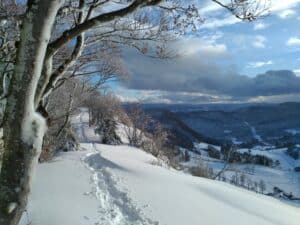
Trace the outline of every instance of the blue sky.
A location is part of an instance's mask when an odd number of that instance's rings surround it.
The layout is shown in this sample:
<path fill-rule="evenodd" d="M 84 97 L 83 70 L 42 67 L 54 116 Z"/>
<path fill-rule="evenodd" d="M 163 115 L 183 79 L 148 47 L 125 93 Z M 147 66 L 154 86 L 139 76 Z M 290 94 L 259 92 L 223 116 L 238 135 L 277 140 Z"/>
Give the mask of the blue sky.
<path fill-rule="evenodd" d="M 263 73 L 266 70 L 277 70 L 281 69 L 298 70 L 300 67 L 300 29 L 296 29 L 300 24 L 300 14 L 298 17 L 299 5 L 292 9 L 295 11 L 295 14 L 281 18 L 278 14 L 273 14 L 268 17 L 259 20 L 252 23 L 238 23 L 233 25 L 220 28 L 219 29 L 224 35 L 218 40 L 227 46 L 242 74 L 253 76 L 259 73 Z M 261 62 L 261 64 L 257 63 L 255 66 L 255 62 Z"/>
<path fill-rule="evenodd" d="M 252 22 L 242 22 L 234 17 L 225 10 L 208 0 L 202 2 L 201 11 L 205 21 L 199 28 L 198 32 L 181 37 L 176 43 L 176 47 L 183 57 L 172 62 L 163 62 L 145 57 L 134 51 L 127 51 L 125 61 L 131 74 L 129 82 L 110 84 L 119 97 L 124 101 L 142 100 L 148 102 L 185 103 L 248 102 L 273 102 L 298 101 L 300 94 L 300 28 L 300 0 L 271 0 L 271 16 Z M 271 70 L 286 70 L 279 72 L 266 72 Z"/>

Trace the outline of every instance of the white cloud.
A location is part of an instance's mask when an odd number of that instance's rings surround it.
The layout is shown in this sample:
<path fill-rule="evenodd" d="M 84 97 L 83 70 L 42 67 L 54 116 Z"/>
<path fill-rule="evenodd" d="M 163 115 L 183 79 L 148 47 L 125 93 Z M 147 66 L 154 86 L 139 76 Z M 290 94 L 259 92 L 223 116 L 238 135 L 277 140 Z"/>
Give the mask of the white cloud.
<path fill-rule="evenodd" d="M 264 36 L 258 35 L 256 36 L 255 37 L 255 38 L 252 44 L 254 46 L 252 47 L 259 48 L 265 48 L 265 46 L 266 38 Z"/>
<path fill-rule="evenodd" d="M 183 39 L 177 43 L 176 44 L 177 51 L 182 55 L 184 56 L 188 56 L 196 54 L 205 55 L 208 57 L 214 57 L 223 56 L 227 54 L 227 47 L 225 44 L 221 43 L 216 43 L 218 37 L 212 36 L 212 38 L 207 40 L 202 38 L 187 38 Z M 178 50 L 178 46 L 182 46 L 179 48 Z"/>
<path fill-rule="evenodd" d="M 217 5 L 219 4 L 214 3 L 211 1 L 210 1 L 204 6 L 199 6 L 200 10 L 200 13 L 203 15 L 207 14 L 211 12 L 217 11 L 223 8 L 220 7 L 222 6 Z"/>
<path fill-rule="evenodd" d="M 300 44 L 300 38 L 296 37 L 290 37 L 286 43 L 288 46 L 299 46 Z"/>
<path fill-rule="evenodd" d="M 253 30 L 254 29 L 255 30 L 262 30 L 268 27 L 269 25 L 264 23 L 260 23 L 262 22 L 258 23 L 254 24 Z"/>
<path fill-rule="evenodd" d="M 216 103 L 227 102 L 231 101 L 231 97 L 224 95 L 218 95 L 208 94 L 200 92 L 194 92 L 174 91 L 152 90 L 145 90 L 127 89 L 120 86 L 116 92 L 116 95 L 121 102 L 127 102 L 131 103 L 136 102 L 150 103 L 171 104 L 181 104 L 185 103 L 194 104 L 213 102 Z"/>
<path fill-rule="evenodd" d="M 264 3 L 268 4 L 269 1 L 271 4 L 270 8 L 271 12 L 274 12 L 279 13 L 285 10 L 294 8 L 295 7 L 300 3 L 300 0 L 265 0 L 260 2 L 263 4 Z M 206 5 L 203 7 L 203 5 L 200 5 L 204 8 L 202 8 L 200 12 L 203 14 L 208 13 L 213 13 L 216 11 L 225 10 L 217 4 L 211 1 L 208 1 Z"/>
<path fill-rule="evenodd" d="M 271 12 L 272 11 L 278 11 L 276 12 L 285 11 L 283 10 L 294 8 L 299 2 L 300 4 L 300 0 L 272 0 Z"/>
<path fill-rule="evenodd" d="M 252 62 L 248 63 L 248 67 L 251 68 L 257 68 L 262 67 L 267 65 L 271 65 L 274 63 L 270 60 L 266 61 L 264 61 Z"/>
<path fill-rule="evenodd" d="M 200 28 L 204 29 L 213 29 L 221 27 L 233 25 L 237 23 L 241 22 L 241 20 L 236 18 L 235 16 L 231 15 L 221 19 L 206 18 L 206 21 L 200 27 Z"/>
<path fill-rule="evenodd" d="M 300 69 L 296 69 L 292 71 L 297 75 L 295 76 L 300 76 Z"/>
<path fill-rule="evenodd" d="M 208 54 L 217 56 L 218 55 L 223 55 L 227 52 L 227 48 L 225 44 L 213 44 L 205 43 L 208 45 L 206 45 L 202 43 L 196 46 L 190 45 L 191 46 L 186 46 L 184 50 L 183 49 L 183 54 L 186 55 L 190 55 L 198 53 L 204 53 L 202 54 L 208 53 Z"/>
<path fill-rule="evenodd" d="M 114 91 L 116 96 L 118 97 L 121 102 L 145 102 L 143 101 L 152 102 L 156 102 L 167 103 L 169 102 L 164 102 L 162 98 L 162 92 L 159 90 L 144 90 L 128 89 L 122 86 L 120 86 Z"/>
<path fill-rule="evenodd" d="M 206 20 L 205 23 L 200 26 L 200 28 L 212 29 L 227 26 L 233 25 L 240 22 L 242 21 L 236 18 L 237 17 L 230 15 L 229 17 L 228 14 L 222 18 L 218 19 L 215 19 L 216 15 L 216 13 L 223 12 L 224 12 L 225 15 L 226 10 L 217 4 L 207 0 L 207 4 L 203 6 L 204 5 L 199 5 L 200 11 L 200 13 L 204 16 Z M 295 7 L 300 3 L 300 0 L 264 0 L 266 1 L 261 1 L 261 7 L 265 6 L 262 4 L 267 3 L 265 4 L 271 3 L 270 10 L 271 14 L 275 14 L 279 16 L 281 18 L 286 18 L 295 14 L 296 12 L 292 9 Z M 262 25 L 257 25 L 259 30 Z M 267 27 L 265 27 L 260 29 L 263 29 Z"/>
<path fill-rule="evenodd" d="M 248 102 L 255 103 L 264 103 L 266 102 L 271 103 L 269 102 L 275 103 L 292 102 L 299 102 L 300 96 L 299 94 L 283 94 L 281 95 L 262 96 L 259 96 L 248 99 Z"/>
<path fill-rule="evenodd" d="M 285 10 L 284 10 L 278 13 L 278 16 L 283 19 L 285 19 L 291 16 L 296 14 L 297 13 L 293 10 L 291 9 L 287 9 Z"/>

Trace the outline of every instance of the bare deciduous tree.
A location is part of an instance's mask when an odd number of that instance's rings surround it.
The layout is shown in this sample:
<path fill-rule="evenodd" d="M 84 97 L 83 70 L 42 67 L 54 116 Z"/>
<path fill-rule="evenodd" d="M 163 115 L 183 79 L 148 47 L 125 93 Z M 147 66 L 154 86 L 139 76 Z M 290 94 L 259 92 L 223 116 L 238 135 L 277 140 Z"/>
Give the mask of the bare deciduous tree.
<path fill-rule="evenodd" d="M 222 152 L 224 156 L 223 161 L 224 159 L 224 165 L 222 169 L 217 173 L 213 176 L 213 179 L 217 179 L 221 177 L 221 175 L 225 173 L 226 171 L 230 169 L 231 163 L 232 165 L 231 160 L 233 155 L 236 151 L 236 148 L 233 146 L 222 146 L 221 152 Z"/>
<path fill-rule="evenodd" d="M 146 138 L 146 129 L 150 122 L 150 117 L 146 115 L 142 109 L 140 104 L 138 103 L 133 103 L 135 104 L 131 104 L 128 110 L 127 114 L 129 118 L 129 122 L 127 127 L 125 129 L 128 140 L 130 145 L 137 147 L 142 147 L 142 145 Z"/>
<path fill-rule="evenodd" d="M 261 193 L 263 194 L 266 189 L 266 185 L 264 181 L 262 180 L 260 180 L 258 184 L 259 188 Z"/>
<path fill-rule="evenodd" d="M 92 97 L 91 93 L 87 90 L 90 88 L 85 86 L 80 80 L 74 79 L 65 81 L 63 85 L 55 89 L 50 95 L 46 102 L 47 106 L 47 111 L 45 117 L 47 117 L 47 122 L 48 128 L 44 138 L 42 152 L 40 156 L 40 161 L 48 160 L 59 150 L 66 150 L 66 148 L 70 148 L 69 150 L 76 149 L 76 144 L 75 136 L 71 127 L 70 118 L 83 103 L 86 99 Z"/>
<path fill-rule="evenodd" d="M 84 104 L 89 110 L 89 120 L 90 118 L 89 125 L 94 127 L 96 132 L 99 136 L 99 142 L 106 144 L 120 144 L 121 142 L 120 138 L 116 133 L 118 123 L 121 122 L 125 115 L 125 113 L 121 107 L 121 103 L 111 92 L 105 92 L 96 92 L 93 97 L 86 100 Z"/>

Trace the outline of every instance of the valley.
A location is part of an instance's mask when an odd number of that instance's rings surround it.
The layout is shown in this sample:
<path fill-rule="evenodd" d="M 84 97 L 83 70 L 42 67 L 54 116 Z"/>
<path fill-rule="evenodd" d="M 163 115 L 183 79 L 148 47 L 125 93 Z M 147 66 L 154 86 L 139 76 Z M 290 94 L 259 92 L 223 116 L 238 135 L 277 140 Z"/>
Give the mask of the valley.
<path fill-rule="evenodd" d="M 173 136 L 173 144 L 179 146 L 182 158 L 187 150 L 190 159 L 182 164 L 185 168 L 204 166 L 213 170 L 213 173 L 218 173 L 223 170 L 222 177 L 218 177 L 218 179 L 259 192 L 258 183 L 263 181 L 264 189 L 264 194 L 268 194 L 283 199 L 288 199 L 288 197 L 284 197 L 282 193 L 291 194 L 298 205 L 300 194 L 300 174 L 299 170 L 300 164 L 300 133 L 297 132 L 300 125 L 298 117 L 300 114 L 300 103 L 285 103 L 283 104 L 244 106 L 226 106 L 220 107 L 212 106 L 212 108 L 201 106 L 190 108 L 181 106 L 174 110 L 175 106 L 145 107 L 148 113 L 163 124 Z M 224 152 L 226 148 L 231 150 L 233 155 L 230 164 Z M 277 188 L 283 191 L 281 194 L 275 194 Z M 248 179 L 250 184 L 246 185 Z"/>

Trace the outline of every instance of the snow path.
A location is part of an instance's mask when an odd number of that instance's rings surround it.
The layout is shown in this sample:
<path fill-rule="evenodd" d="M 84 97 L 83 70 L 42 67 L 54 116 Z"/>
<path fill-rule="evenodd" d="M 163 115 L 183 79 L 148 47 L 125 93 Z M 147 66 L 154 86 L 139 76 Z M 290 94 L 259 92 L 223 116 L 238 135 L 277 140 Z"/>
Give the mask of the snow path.
<path fill-rule="evenodd" d="M 92 192 L 91 178 L 90 180 L 91 173 L 82 162 L 80 158 L 85 157 L 86 152 L 70 152 L 59 155 L 52 162 L 39 164 L 27 211 L 28 211 L 28 215 L 24 214 L 23 218 L 20 224 L 23 225 L 94 225 L 99 221 L 98 203 Z"/>
<path fill-rule="evenodd" d="M 132 202 L 125 192 L 118 190 L 117 184 L 109 170 L 109 168 L 117 168 L 118 166 L 111 163 L 103 158 L 98 154 L 88 153 L 84 161 L 87 166 L 93 173 L 92 180 L 94 184 L 93 191 L 100 205 L 99 208 L 99 213 L 102 214 L 101 219 L 98 223 L 100 225 L 130 225 L 134 224 L 139 225 L 147 225 L 158 224 L 158 223 L 146 218 L 143 214 Z M 72 124 L 78 136 L 79 142 L 81 142 L 81 148 L 86 149 L 93 152 L 97 152 L 96 144 L 100 138 L 95 133 L 93 128 L 89 127 L 88 118 L 88 112 L 82 108 L 80 113 Z"/>
<path fill-rule="evenodd" d="M 99 154 L 90 154 L 85 158 L 85 162 L 93 172 L 92 178 L 95 186 L 95 194 L 100 203 L 99 212 L 103 215 L 98 225 L 115 225 L 119 224 L 126 225 L 130 225 L 134 224 L 139 225 L 154 225 L 159 223 L 155 222 L 145 217 L 141 210 L 136 207 L 128 196 L 126 192 L 123 192 L 118 189 L 116 179 L 110 171 L 110 168 L 116 168 L 121 169 L 118 166 L 106 160 Z"/>
<path fill-rule="evenodd" d="M 91 179 L 93 183 L 93 194 L 97 199 L 99 204 L 98 211 L 101 216 L 100 220 L 97 223 L 97 225 L 130 225 L 134 224 L 139 225 L 154 225 L 158 223 L 146 218 L 141 211 L 132 202 L 125 192 L 118 190 L 117 183 L 111 173 L 109 168 L 118 168 L 118 166 L 103 158 L 102 158 L 100 154 L 94 154 L 97 150 L 96 143 L 99 142 L 99 137 L 95 133 L 93 127 L 89 127 L 89 119 L 87 110 L 81 108 L 81 112 L 76 119 L 72 121 L 72 125 L 77 133 L 81 148 L 87 150 L 92 153 L 87 153 L 85 158 L 83 160 L 86 165 L 92 173 Z"/>
<path fill-rule="evenodd" d="M 78 114 L 80 115 L 75 116 L 71 119 L 71 123 L 74 131 L 77 135 L 77 139 L 79 143 L 99 143 L 99 136 L 94 132 L 95 128 L 96 127 L 89 127 L 89 117 L 88 110 L 84 109 L 81 109 L 81 113 Z"/>
<path fill-rule="evenodd" d="M 163 167 L 155 165 L 156 158 L 138 149 L 126 146 L 110 146 L 97 143 L 97 136 L 89 126 L 87 112 L 83 110 L 79 116 L 73 118 L 73 125 L 80 138 L 82 151 L 63 153 L 52 162 L 39 165 L 37 176 L 28 210 L 29 219 L 24 216 L 22 225 L 27 225 L 29 220 L 31 225 L 222 225 L 298 225 L 300 220 L 300 209 L 283 203 L 273 198 L 261 195 L 224 183 L 196 177 Z"/>

